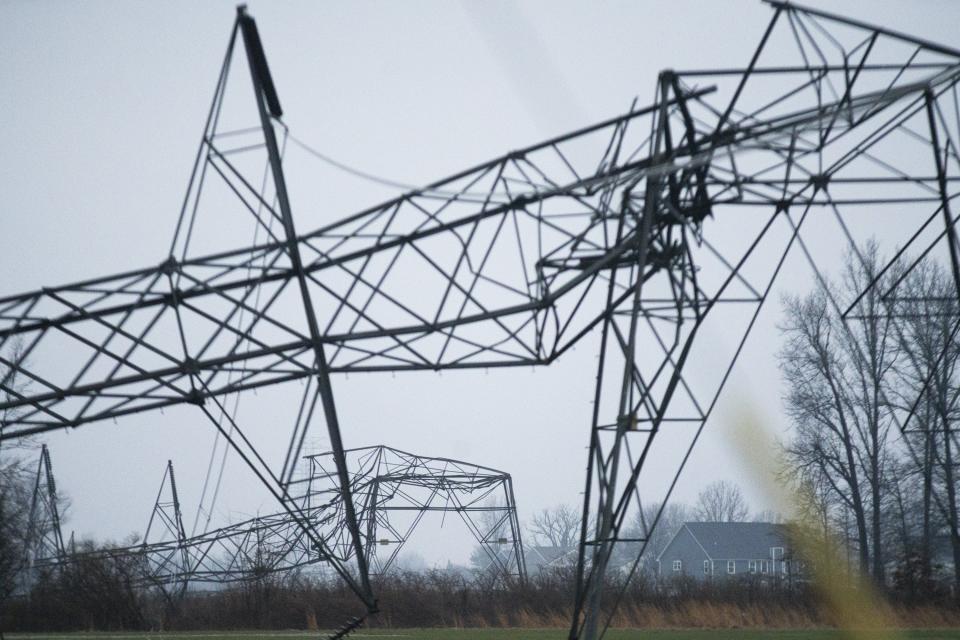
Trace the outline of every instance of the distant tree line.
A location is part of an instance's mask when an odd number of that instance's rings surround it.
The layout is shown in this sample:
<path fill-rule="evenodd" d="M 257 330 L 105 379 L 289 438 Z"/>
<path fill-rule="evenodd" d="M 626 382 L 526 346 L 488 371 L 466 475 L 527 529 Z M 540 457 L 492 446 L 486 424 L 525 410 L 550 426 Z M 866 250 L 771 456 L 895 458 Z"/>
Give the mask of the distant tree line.
<path fill-rule="evenodd" d="M 954 424 L 960 416 L 957 325 L 957 290 L 951 274 L 932 260 L 921 261 L 910 269 L 905 259 L 887 269 L 875 242 L 848 254 L 839 279 L 818 281 L 810 294 L 785 298 L 784 345 L 779 356 L 786 389 L 784 402 L 793 430 L 784 451 L 785 477 L 804 498 L 805 521 L 816 527 L 826 543 L 837 544 L 850 569 L 870 576 L 877 587 L 923 597 L 947 588 L 960 595 L 960 540 L 957 536 L 957 442 Z"/>

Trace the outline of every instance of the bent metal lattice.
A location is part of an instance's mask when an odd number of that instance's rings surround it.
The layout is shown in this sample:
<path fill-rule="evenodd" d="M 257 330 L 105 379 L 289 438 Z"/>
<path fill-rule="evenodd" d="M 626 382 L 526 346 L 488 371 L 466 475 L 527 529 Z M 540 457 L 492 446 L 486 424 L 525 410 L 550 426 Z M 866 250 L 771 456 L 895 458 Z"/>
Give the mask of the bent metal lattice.
<path fill-rule="evenodd" d="M 239 9 L 169 256 L 150 267 L 0 299 L 0 347 L 3 366 L 2 439 L 15 438 L 181 404 L 194 405 L 215 425 L 306 536 L 372 612 L 377 607 L 330 381 L 330 374 L 548 365 L 590 334 L 600 338 L 571 638 L 602 636 L 626 587 L 604 588 L 607 566 L 626 549 L 638 560 L 657 516 L 633 536 L 626 525 L 642 494 L 665 502 L 792 247 L 798 246 L 817 269 L 800 230 L 834 223 L 838 239 L 858 247 L 857 230 L 878 227 L 870 218 L 892 208 L 917 231 L 901 238 L 913 255 L 945 262 L 960 285 L 952 207 L 958 176 L 956 103 L 960 52 L 921 39 L 788 3 L 771 2 L 773 17 L 745 68 L 661 72 L 652 105 L 497 158 L 311 232 L 296 230 L 283 164 L 288 129 L 254 21 Z M 311 522 L 290 489 L 306 432 L 314 422 L 325 423 L 343 503 L 343 532 L 353 552 L 338 553 Z M 227 399 L 272 384 L 307 381 L 282 468 L 266 464 Z M 217 213 L 251 219 L 258 233 L 247 246 L 217 246 Z"/>

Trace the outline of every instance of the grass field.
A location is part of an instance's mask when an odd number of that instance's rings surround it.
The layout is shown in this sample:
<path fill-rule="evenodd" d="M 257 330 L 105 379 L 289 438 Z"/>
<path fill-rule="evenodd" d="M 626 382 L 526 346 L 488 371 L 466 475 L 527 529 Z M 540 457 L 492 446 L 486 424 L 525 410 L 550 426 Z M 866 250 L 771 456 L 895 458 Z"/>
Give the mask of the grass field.
<path fill-rule="evenodd" d="M 843 640 L 850 636 L 838 630 L 748 630 L 621 630 L 610 630 L 606 636 L 607 640 L 740 640 Z M 318 640 L 326 636 L 320 632 L 244 632 L 148 633 L 122 633 L 22 634 L 5 634 L 6 640 L 241 640 L 298 640 L 305 639 Z M 378 630 L 358 630 L 348 638 L 405 638 L 415 640 L 564 640 L 567 632 L 561 629 L 398 629 Z M 960 640 L 960 629 L 899 630 L 897 637 L 906 640 Z"/>

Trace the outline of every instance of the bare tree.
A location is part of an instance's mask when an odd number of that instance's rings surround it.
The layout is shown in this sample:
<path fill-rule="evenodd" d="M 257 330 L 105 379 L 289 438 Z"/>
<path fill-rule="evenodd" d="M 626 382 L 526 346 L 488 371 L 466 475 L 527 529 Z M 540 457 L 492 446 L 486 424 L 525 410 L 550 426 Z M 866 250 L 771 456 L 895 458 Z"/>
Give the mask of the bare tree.
<path fill-rule="evenodd" d="M 793 487 L 792 494 L 795 500 L 795 510 L 796 522 L 806 530 L 818 546 L 829 550 L 834 539 L 835 521 L 837 515 L 831 507 L 831 486 L 829 480 L 822 474 L 810 474 L 806 477 L 799 479 L 799 483 Z"/>
<path fill-rule="evenodd" d="M 816 290 L 803 298 L 787 298 L 785 302 L 786 321 L 781 328 L 787 341 L 779 356 L 787 389 L 784 406 L 795 427 L 795 436 L 786 449 L 788 463 L 803 481 L 828 483 L 831 498 L 839 501 L 853 514 L 861 571 L 871 573 L 877 583 L 883 585 L 885 571 L 883 534 L 885 486 L 889 479 L 887 469 L 893 458 L 889 442 L 894 413 L 885 392 L 887 381 L 898 361 L 899 349 L 896 327 L 880 295 L 898 275 L 896 267 L 880 275 L 881 260 L 875 243 L 870 243 L 859 253 L 848 253 L 842 277 L 838 283 L 821 281 Z M 852 305 L 846 324 L 835 310 Z"/>
<path fill-rule="evenodd" d="M 31 479 L 20 458 L 9 454 L 16 448 L 4 444 L 0 448 L 0 608 L 14 592 L 24 567 L 28 543 L 27 536 L 31 499 Z M 17 372 L 15 368 L 0 365 L 0 402 L 5 403 L 24 390 L 28 384 Z M 8 362 L 20 363 L 24 357 L 24 351 L 21 343 L 14 343 L 6 349 Z M 7 423 L 17 417 L 12 410 L 4 409 L 0 411 L 0 434 Z"/>
<path fill-rule="evenodd" d="M 709 483 L 698 495 L 695 510 L 696 518 L 702 521 L 717 522 L 742 522 L 747 520 L 750 511 L 740 489 L 736 484 L 722 480 Z"/>
<path fill-rule="evenodd" d="M 560 548 L 571 548 L 578 544 L 581 518 L 580 513 L 574 508 L 566 504 L 560 504 L 544 510 L 532 517 L 527 527 L 528 532 L 535 544 Z"/>
<path fill-rule="evenodd" d="M 869 562 L 866 514 L 852 426 L 847 417 L 848 403 L 845 398 L 845 387 L 842 382 L 844 363 L 835 334 L 838 330 L 837 322 L 829 316 L 827 295 L 822 291 L 816 291 L 804 299 L 788 298 L 785 303 L 787 320 L 782 327 L 787 342 L 779 356 L 787 390 L 784 404 L 795 429 L 794 439 L 786 448 L 787 461 L 802 483 L 814 485 L 824 482 L 830 487 L 829 500 L 843 502 L 855 517 L 861 569 L 866 570 Z"/>
<path fill-rule="evenodd" d="M 920 513 L 919 553 L 921 580 L 928 581 L 931 574 L 932 542 L 939 525 L 944 524 L 949 530 L 954 568 L 955 591 L 960 594 L 960 536 L 958 532 L 958 500 L 956 482 L 957 433 L 952 424 L 960 418 L 960 350 L 955 333 L 958 314 L 955 284 L 945 269 L 931 261 L 923 261 L 913 268 L 904 283 L 903 303 L 897 305 L 896 312 L 904 354 L 890 390 L 891 395 L 902 409 L 908 412 L 907 434 L 908 454 L 902 475 L 919 480 L 920 492 L 918 509 Z"/>
<path fill-rule="evenodd" d="M 27 552 L 27 536 L 32 488 L 29 475 L 17 460 L 0 464 L 0 607 L 14 593 L 18 586 Z"/>
<path fill-rule="evenodd" d="M 880 270 L 886 261 L 880 258 L 877 243 L 869 242 L 856 262 L 851 255 L 847 262 L 841 286 L 847 293 L 847 300 L 865 290 L 865 295 L 859 295 L 847 322 L 846 343 L 854 343 L 847 349 L 851 356 L 851 398 L 855 404 L 849 414 L 854 422 L 860 453 L 860 460 L 869 489 L 870 540 L 872 555 L 871 572 L 876 583 L 882 586 L 885 582 L 884 535 L 884 497 L 889 478 L 887 468 L 895 460 L 888 443 L 894 422 L 892 408 L 888 402 L 884 387 L 897 364 L 900 353 L 897 328 L 881 297 L 886 284 L 903 272 L 898 266 L 881 276 Z M 881 286 L 868 287 L 868 283 L 875 281 Z"/>

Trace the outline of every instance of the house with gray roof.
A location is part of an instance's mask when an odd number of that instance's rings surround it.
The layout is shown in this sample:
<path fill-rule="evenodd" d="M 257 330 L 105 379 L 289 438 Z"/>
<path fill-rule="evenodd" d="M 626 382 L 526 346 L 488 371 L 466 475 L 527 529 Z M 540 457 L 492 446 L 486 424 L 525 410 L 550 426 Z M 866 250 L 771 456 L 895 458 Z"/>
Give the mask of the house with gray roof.
<path fill-rule="evenodd" d="M 528 572 L 532 573 L 539 570 L 544 569 L 574 566 L 577 562 L 578 550 L 576 546 L 563 547 L 559 546 L 524 545 L 525 562 Z"/>
<path fill-rule="evenodd" d="M 663 578 L 686 576 L 700 580 L 715 579 L 730 579 L 744 576 L 770 580 L 796 577 L 801 567 L 791 552 L 786 526 L 781 524 L 748 522 L 687 522 L 682 525 L 657 557 L 658 573 Z"/>

